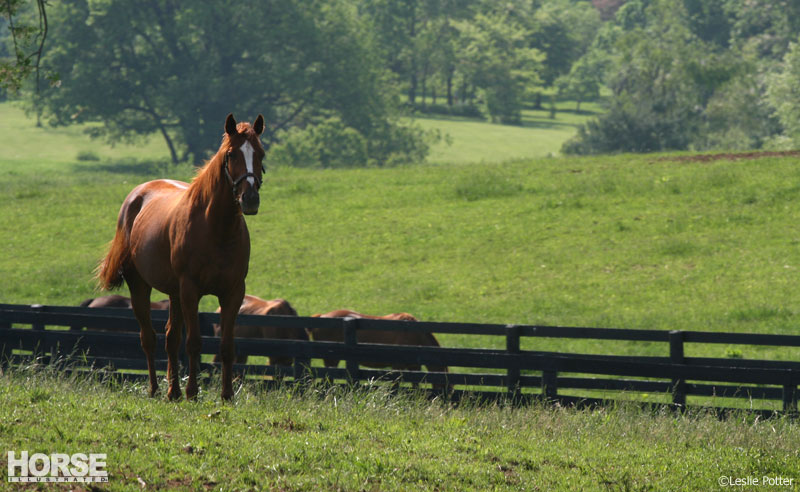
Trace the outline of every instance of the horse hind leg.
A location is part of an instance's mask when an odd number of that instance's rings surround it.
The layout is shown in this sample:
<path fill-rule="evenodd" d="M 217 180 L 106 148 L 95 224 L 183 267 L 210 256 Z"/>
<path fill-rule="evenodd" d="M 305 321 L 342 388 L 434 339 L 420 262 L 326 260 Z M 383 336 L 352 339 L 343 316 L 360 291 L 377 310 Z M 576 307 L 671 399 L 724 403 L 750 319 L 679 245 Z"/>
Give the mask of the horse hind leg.
<path fill-rule="evenodd" d="M 202 341 L 200 336 L 198 310 L 199 296 L 195 287 L 190 281 L 182 281 L 180 287 L 180 298 L 179 307 L 183 315 L 183 321 L 186 326 L 186 350 L 189 358 L 188 379 L 185 390 L 187 400 L 195 400 L 200 388 L 197 381 L 200 363 L 200 353 Z M 222 322 L 223 332 L 223 342 L 225 337 L 224 335 L 225 325 Z M 174 347 L 176 359 L 177 357 L 177 343 Z M 225 360 L 223 356 L 223 374 L 225 370 Z M 239 306 L 241 303 L 241 298 L 239 298 Z M 173 354 L 168 354 L 172 358 Z M 238 313 L 238 305 L 236 307 Z"/>
<path fill-rule="evenodd" d="M 181 399 L 182 396 L 180 386 L 180 373 L 178 363 L 178 354 L 182 339 L 182 333 L 184 321 L 181 303 L 177 296 L 170 296 L 169 317 L 166 327 L 166 350 L 168 357 L 168 377 L 169 385 L 168 398 L 173 401 Z"/>
<path fill-rule="evenodd" d="M 151 397 L 155 396 L 158 389 L 158 385 L 155 368 L 154 356 L 156 341 L 156 335 L 151 323 L 150 298 L 152 288 L 144 282 L 134 269 L 124 275 L 129 288 L 131 296 L 131 303 L 134 314 L 140 326 L 140 340 L 147 362 L 149 377 L 150 389 L 149 393 Z"/>

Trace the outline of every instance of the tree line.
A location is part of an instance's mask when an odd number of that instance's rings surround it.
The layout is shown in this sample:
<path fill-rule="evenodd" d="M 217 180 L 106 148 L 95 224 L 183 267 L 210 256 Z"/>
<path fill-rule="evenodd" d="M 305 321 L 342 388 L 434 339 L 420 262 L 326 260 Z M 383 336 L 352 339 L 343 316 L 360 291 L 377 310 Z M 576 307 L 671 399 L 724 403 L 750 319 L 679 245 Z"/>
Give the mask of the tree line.
<path fill-rule="evenodd" d="M 483 118 L 506 124 L 520 124 L 523 108 L 540 108 L 560 99 L 574 101 L 578 112 L 583 101 L 602 100 L 605 111 L 586 125 L 562 149 L 570 153 L 793 146 L 800 137 L 800 47 L 800 0 L 503 0 L 246 0 L 233 4 L 212 0 L 200 3 L 183 0 L 64 0 L 47 6 L 48 29 L 40 64 L 50 85 L 21 91 L 30 108 L 52 125 L 99 122 L 88 127 L 94 135 L 112 140 L 133 140 L 156 133 L 165 139 L 173 161 L 201 161 L 216 144 L 225 115 L 232 110 L 245 120 L 262 111 L 270 122 L 266 137 L 272 147 L 271 160 L 287 164 L 321 166 L 386 165 L 423 159 L 434 137 L 397 117 L 415 110 Z M 19 59 L 26 32 L 11 27 L 29 25 L 29 42 L 35 44 L 37 8 L 47 2 L 13 1 L 0 28 L 0 58 Z"/>
<path fill-rule="evenodd" d="M 573 153 L 642 152 L 670 150 L 747 149 L 783 149 L 797 147 L 800 138 L 800 0 L 628 0 L 598 32 L 590 48 L 574 66 L 597 64 L 602 67 L 604 85 L 609 92 L 604 114 L 584 126 L 576 137 L 565 144 L 564 151 Z"/>

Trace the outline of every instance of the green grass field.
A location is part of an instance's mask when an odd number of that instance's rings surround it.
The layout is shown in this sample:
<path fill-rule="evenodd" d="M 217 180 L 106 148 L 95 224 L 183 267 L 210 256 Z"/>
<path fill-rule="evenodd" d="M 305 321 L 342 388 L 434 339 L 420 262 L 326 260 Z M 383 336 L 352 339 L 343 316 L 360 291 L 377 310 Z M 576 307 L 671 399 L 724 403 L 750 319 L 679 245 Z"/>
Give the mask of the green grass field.
<path fill-rule="evenodd" d="M 302 314 L 346 308 L 378 313 L 407 311 L 429 320 L 783 333 L 795 333 L 800 305 L 794 293 L 800 258 L 796 229 L 799 168 L 792 157 L 701 163 L 671 161 L 648 155 L 586 158 L 551 158 L 496 163 L 421 165 L 394 168 L 314 171 L 281 168 L 268 171 L 260 213 L 248 219 L 253 244 L 247 290 L 256 296 L 288 298 Z M 75 304 L 95 294 L 91 273 L 113 234 L 118 209 L 126 194 L 138 183 L 164 175 L 155 146 L 100 148 L 101 161 L 81 162 L 75 156 L 88 145 L 74 133 L 35 128 L 23 118 L 4 118 L 6 143 L 34 141 L 0 163 L 0 251 L 0 296 L 5 302 Z M 190 180 L 192 169 L 181 167 L 171 170 L 169 176 Z M 64 151 L 38 152 L 49 140 Z"/>
<path fill-rule="evenodd" d="M 572 103 L 557 104 L 558 111 L 553 119 L 547 110 L 523 110 L 523 120 L 520 126 L 501 125 L 472 118 L 429 115 L 419 115 L 412 120 L 426 130 L 438 130 L 443 137 L 442 141 L 433 146 L 428 161 L 435 163 L 453 163 L 458 164 L 483 163 L 494 163 L 515 159 L 538 158 L 559 155 L 563 142 L 577 133 L 577 127 L 596 114 L 601 109 L 595 103 L 584 104 L 580 114 L 575 113 Z"/>
<path fill-rule="evenodd" d="M 428 164 L 382 169 L 310 170 L 268 169 L 259 215 L 247 218 L 252 240 L 248 294 L 289 299 L 302 316 L 344 307 L 377 314 L 406 311 L 426 320 L 796 334 L 800 308 L 797 295 L 800 170 L 794 157 L 698 163 L 668 160 L 659 155 L 504 160 L 496 148 L 497 159 L 445 157 Z M 137 477 L 156 488 L 312 490 L 715 490 L 718 476 L 746 477 L 778 475 L 800 479 L 796 423 L 649 415 L 628 408 L 587 412 L 557 409 L 454 408 L 380 393 L 293 395 L 289 389 L 267 394 L 246 385 L 233 405 L 220 405 L 216 388 L 208 388 L 196 405 L 147 399 L 139 386 L 112 387 L 19 368 L 0 378 L 0 447 L 33 450 L 108 452 L 113 474 L 130 489 L 140 489 Z M 74 304 L 97 295 L 90 275 L 113 234 L 119 205 L 135 184 L 158 177 L 192 179 L 190 167 L 164 168 L 165 152 L 157 138 L 134 146 L 109 147 L 87 140 L 78 129 L 37 128 L 17 110 L 3 103 L 0 112 L 0 303 Z M 594 353 L 667 355 L 666 345 L 537 339 L 522 348 Z M 799 360 L 794 349 L 692 345 L 686 355 Z M 502 340 L 442 335 L 445 346 L 501 346 Z M 205 298 L 202 308 L 215 309 L 215 299 Z M 99 160 L 78 160 L 90 150 Z M 187 443 L 204 453 L 182 452 Z M 252 439 L 248 447 L 226 441 Z"/>

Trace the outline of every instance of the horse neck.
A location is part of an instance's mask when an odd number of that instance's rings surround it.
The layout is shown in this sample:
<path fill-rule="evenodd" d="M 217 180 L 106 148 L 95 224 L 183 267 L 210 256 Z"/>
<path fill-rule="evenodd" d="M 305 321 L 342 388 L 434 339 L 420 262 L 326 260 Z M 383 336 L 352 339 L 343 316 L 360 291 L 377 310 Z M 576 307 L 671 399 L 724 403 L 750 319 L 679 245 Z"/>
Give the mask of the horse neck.
<path fill-rule="evenodd" d="M 238 227 L 240 222 L 236 219 L 241 215 L 241 211 L 235 201 L 232 189 L 222 170 L 224 153 L 221 149 L 198 173 L 187 192 L 192 207 L 204 210 L 212 229 L 226 230 L 233 227 Z"/>

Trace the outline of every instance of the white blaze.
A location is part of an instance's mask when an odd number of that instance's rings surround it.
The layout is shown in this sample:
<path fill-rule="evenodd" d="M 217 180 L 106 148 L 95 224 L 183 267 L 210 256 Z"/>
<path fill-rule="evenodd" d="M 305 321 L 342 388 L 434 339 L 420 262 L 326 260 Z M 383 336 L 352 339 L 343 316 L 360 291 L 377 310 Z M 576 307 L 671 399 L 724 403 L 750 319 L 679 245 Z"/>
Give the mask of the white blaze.
<path fill-rule="evenodd" d="M 248 173 L 253 173 L 253 161 L 254 149 L 249 141 L 245 141 L 245 143 L 239 148 L 242 152 L 245 159 L 246 168 Z M 254 186 L 255 182 L 253 177 L 251 176 L 247 178 L 247 180 L 251 186 Z"/>

